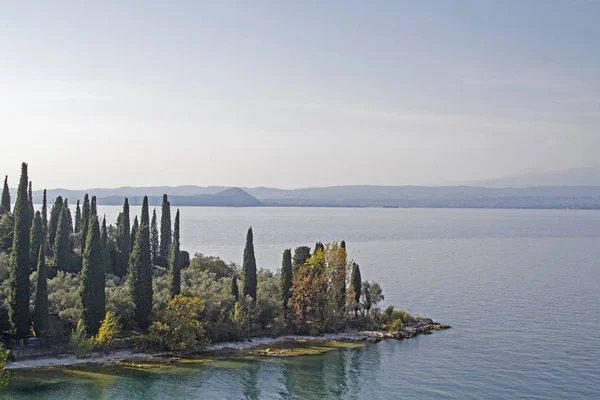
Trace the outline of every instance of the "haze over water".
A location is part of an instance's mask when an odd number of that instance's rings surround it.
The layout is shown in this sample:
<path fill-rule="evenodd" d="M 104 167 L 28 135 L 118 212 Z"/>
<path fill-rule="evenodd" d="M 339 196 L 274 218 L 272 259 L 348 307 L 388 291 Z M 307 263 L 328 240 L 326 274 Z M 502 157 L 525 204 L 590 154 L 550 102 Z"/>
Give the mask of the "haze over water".
<path fill-rule="evenodd" d="M 436 398 L 442 399 L 497 398 L 565 399 L 600 398 L 600 299 L 598 295 L 600 280 L 600 211 L 537 210 L 355 209 L 265 208 L 233 209 L 182 207 L 182 249 L 220 256 L 226 260 L 241 262 L 245 231 L 251 224 L 254 229 L 258 267 L 279 268 L 281 253 L 285 248 L 343 239 L 347 241 L 350 256 L 360 263 L 364 279 L 375 279 L 383 286 L 386 302 L 454 326 L 451 330 L 404 341 L 388 341 L 355 350 L 334 351 L 325 355 L 197 367 L 177 375 L 122 376 L 102 386 L 83 381 L 32 388 L 25 392 L 8 394 L 9 398 L 22 399 L 117 398 L 140 399 L 185 398 L 347 399 Z M 106 213 L 108 222 L 114 223 L 120 207 L 100 207 L 99 214 Z"/>

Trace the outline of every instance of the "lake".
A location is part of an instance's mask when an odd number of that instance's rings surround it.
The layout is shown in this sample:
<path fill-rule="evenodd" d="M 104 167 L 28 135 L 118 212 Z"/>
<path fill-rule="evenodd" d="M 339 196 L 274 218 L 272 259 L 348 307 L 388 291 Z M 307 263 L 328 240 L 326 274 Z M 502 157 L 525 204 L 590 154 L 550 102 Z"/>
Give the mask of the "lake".
<path fill-rule="evenodd" d="M 451 325 L 453 329 L 405 341 L 387 341 L 357 349 L 334 351 L 324 355 L 188 368 L 185 373 L 113 376 L 101 384 L 75 379 L 6 393 L 10 399 L 153 399 L 176 398 L 215 399 L 383 399 L 406 398 L 441 399 L 549 399 L 600 399 L 600 211 L 530 210 L 260 208 L 241 209 L 181 207 L 182 248 L 192 253 L 201 252 L 241 263 L 247 227 L 253 226 L 258 267 L 279 269 L 284 248 L 345 239 L 350 257 L 360 263 L 363 279 L 376 280 L 383 286 L 386 302 Z M 108 222 L 114 223 L 120 207 L 98 206 L 100 214 L 106 213 Z"/>

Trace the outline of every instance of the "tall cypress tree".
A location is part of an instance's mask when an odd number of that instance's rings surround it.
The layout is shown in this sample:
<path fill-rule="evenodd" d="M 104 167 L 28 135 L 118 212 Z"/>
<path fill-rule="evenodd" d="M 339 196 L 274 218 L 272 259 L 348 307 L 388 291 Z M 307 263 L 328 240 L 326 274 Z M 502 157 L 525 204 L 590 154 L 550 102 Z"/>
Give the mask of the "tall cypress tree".
<path fill-rule="evenodd" d="M 132 226 L 130 238 L 135 238 L 137 234 L 137 232 L 139 228 L 139 224 L 137 214 L 134 218 L 134 221 Z M 133 240 L 131 243 L 130 250 L 129 249 L 130 252 L 133 251 L 133 248 L 135 244 Z"/>
<path fill-rule="evenodd" d="M 39 211 L 37 211 L 34 218 L 32 227 L 30 233 L 30 246 L 31 254 L 30 252 L 31 268 L 33 270 L 37 270 L 38 254 L 39 249 L 41 245 L 44 245 L 43 231 L 41 215 Z"/>
<path fill-rule="evenodd" d="M 75 215 L 74 227 L 74 231 L 75 233 L 79 233 L 81 229 L 81 217 L 82 219 L 81 212 L 80 202 L 81 201 L 77 200 Z"/>
<path fill-rule="evenodd" d="M 43 244 L 39 246 L 37 261 L 37 281 L 35 298 L 34 303 L 34 320 L 36 336 L 44 336 L 47 332 L 49 327 L 48 322 L 49 305 L 48 304 L 47 275 L 47 268 L 45 262 L 45 255 L 44 246 Z"/>
<path fill-rule="evenodd" d="M 72 215 L 68 204 L 68 199 L 65 199 L 64 202 L 64 207 L 66 208 L 68 221 L 69 231 L 73 233 L 74 227 Z"/>
<path fill-rule="evenodd" d="M 54 267 L 58 270 L 69 272 L 74 272 L 71 263 L 71 259 L 69 237 L 70 231 L 68 223 L 68 217 L 66 208 L 63 206 L 58 219 L 58 225 L 53 248 L 54 250 Z"/>
<path fill-rule="evenodd" d="M 47 192 L 45 188 L 43 192 L 42 210 L 41 214 L 42 220 L 43 234 L 45 247 L 45 251 L 48 252 L 50 245 L 49 247 L 48 240 L 48 225 L 47 204 Z"/>
<path fill-rule="evenodd" d="M 10 212 L 11 203 L 10 198 L 10 191 L 8 185 L 8 176 L 6 175 L 5 177 L 3 190 L 2 195 L 0 202 L 0 215 L 4 214 L 5 213 Z"/>
<path fill-rule="evenodd" d="M 135 241 L 136 238 L 131 238 L 130 216 L 128 199 L 126 198 L 124 201 L 123 211 L 118 220 L 118 239 L 117 243 L 118 247 L 117 268 L 116 275 L 123 277 L 127 274 L 127 270 L 129 261 L 131 244 L 132 240 Z"/>
<path fill-rule="evenodd" d="M 290 293 L 292 286 L 292 258 L 291 249 L 286 249 L 283 254 L 282 262 L 281 277 L 281 288 L 283 308 L 286 312 L 288 308 L 288 302 L 290 297 Z"/>
<path fill-rule="evenodd" d="M 319 251 L 325 251 L 325 247 L 323 243 L 321 242 L 317 242 L 314 249 L 313 254 L 317 253 Z"/>
<path fill-rule="evenodd" d="M 152 307 L 152 270 L 149 227 L 148 199 L 145 195 L 143 202 L 141 220 L 135 241 L 135 245 L 130 258 L 128 280 L 128 285 L 135 307 L 134 314 L 134 318 L 140 328 L 145 331 L 149 324 L 149 318 Z"/>
<path fill-rule="evenodd" d="M 257 270 L 253 242 L 253 234 L 252 227 L 250 227 L 247 234 L 246 245 L 244 250 L 243 267 L 244 280 L 243 283 L 243 295 L 252 297 L 253 301 L 257 299 Z"/>
<path fill-rule="evenodd" d="M 167 194 L 164 194 L 162 201 L 161 222 L 160 237 L 160 247 L 159 254 L 161 263 L 159 265 L 166 267 L 169 265 L 169 260 L 171 249 L 172 234 L 171 225 L 171 214 L 170 203 Z"/>
<path fill-rule="evenodd" d="M 91 201 L 91 215 L 93 215 L 97 216 L 97 201 L 96 196 L 92 196 Z"/>
<path fill-rule="evenodd" d="M 300 267 L 306 264 L 306 263 L 311 256 L 311 251 L 310 247 L 306 246 L 300 246 L 295 249 L 293 259 L 293 271 L 295 272 Z"/>
<path fill-rule="evenodd" d="M 157 224 L 157 220 L 156 209 L 154 209 L 152 218 L 151 222 L 150 235 L 151 246 L 152 262 L 154 265 L 158 265 L 159 259 L 159 247 L 160 249 L 159 234 Z"/>
<path fill-rule="evenodd" d="M 106 273 L 113 273 L 112 268 L 110 255 L 108 245 L 108 234 L 106 222 L 106 218 L 104 215 L 101 230 L 101 237 L 105 270 Z"/>
<path fill-rule="evenodd" d="M 83 255 L 87 241 L 87 233 L 88 233 L 91 210 L 88 193 L 86 193 L 84 197 L 81 216 L 81 226 L 80 224 L 82 234 L 81 241 L 81 250 Z"/>
<path fill-rule="evenodd" d="M 352 295 L 355 302 L 355 316 L 359 315 L 358 314 L 358 305 L 360 301 L 360 297 L 362 288 L 361 274 L 359 265 L 353 261 L 352 265 L 350 283 L 350 292 Z"/>
<path fill-rule="evenodd" d="M 30 229 L 31 227 L 32 222 L 33 224 L 33 219 L 35 214 L 34 211 L 33 197 L 32 188 L 32 183 L 33 182 L 29 181 L 28 194 L 29 206 L 30 218 L 31 216 Z"/>
<path fill-rule="evenodd" d="M 171 298 L 173 298 L 181 293 L 181 274 L 180 267 L 181 269 L 180 260 L 180 213 L 178 208 L 175 219 L 172 246 L 172 252 L 170 260 L 171 264 L 170 269 L 170 274 L 169 287 Z"/>
<path fill-rule="evenodd" d="M 88 333 L 92 335 L 96 334 L 105 315 L 105 277 L 104 258 L 102 247 L 101 235 L 97 216 L 93 214 L 90 218 L 87 239 L 83 259 L 83 267 L 81 275 L 81 283 L 80 290 L 82 305 L 82 316 Z"/>
<path fill-rule="evenodd" d="M 54 204 L 51 210 L 49 231 L 48 234 L 49 245 L 53 247 L 55 243 L 56 234 L 58 227 L 60 215 L 64 207 L 64 203 L 62 197 L 58 196 L 56 199 Z"/>
<path fill-rule="evenodd" d="M 232 278 L 231 289 L 231 293 L 237 303 L 238 299 L 239 301 L 239 290 L 238 286 L 237 277 L 234 275 Z"/>
<path fill-rule="evenodd" d="M 15 221 L 13 243 L 10 259 L 9 296 L 8 295 L 9 318 L 14 335 L 16 339 L 26 339 L 28 334 L 29 322 L 29 308 L 30 290 L 29 285 L 30 263 L 30 235 L 29 228 L 32 221 L 27 193 L 28 179 L 28 167 L 26 163 L 22 163 L 20 183 L 19 183 L 14 211 Z"/>

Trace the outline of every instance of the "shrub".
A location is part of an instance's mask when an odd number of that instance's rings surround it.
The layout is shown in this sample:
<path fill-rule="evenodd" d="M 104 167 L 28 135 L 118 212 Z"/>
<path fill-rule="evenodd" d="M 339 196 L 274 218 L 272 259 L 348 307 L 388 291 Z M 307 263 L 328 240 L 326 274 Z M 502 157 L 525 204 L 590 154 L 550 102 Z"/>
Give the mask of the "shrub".
<path fill-rule="evenodd" d="M 402 329 L 404 325 L 401 319 L 397 319 L 393 321 L 390 326 L 390 330 L 395 331 L 401 330 Z"/>
<path fill-rule="evenodd" d="M 0 391 L 6 388 L 9 382 L 10 378 L 10 371 L 6 367 L 7 360 L 9 356 L 9 351 L 4 348 L 3 344 L 0 343 Z"/>
<path fill-rule="evenodd" d="M 119 335 L 120 331 L 120 327 L 119 322 L 116 316 L 112 312 L 108 311 L 105 316 L 105 317 L 100 326 L 98 333 L 94 339 L 95 344 L 104 352 L 108 351 L 112 348 L 114 343 L 114 339 Z"/>
<path fill-rule="evenodd" d="M 71 343 L 75 348 L 75 353 L 78 358 L 83 358 L 89 355 L 92 351 L 94 346 L 94 342 L 92 338 L 88 338 L 86 332 L 86 328 L 84 322 L 80 319 L 77 324 L 71 335 Z"/>

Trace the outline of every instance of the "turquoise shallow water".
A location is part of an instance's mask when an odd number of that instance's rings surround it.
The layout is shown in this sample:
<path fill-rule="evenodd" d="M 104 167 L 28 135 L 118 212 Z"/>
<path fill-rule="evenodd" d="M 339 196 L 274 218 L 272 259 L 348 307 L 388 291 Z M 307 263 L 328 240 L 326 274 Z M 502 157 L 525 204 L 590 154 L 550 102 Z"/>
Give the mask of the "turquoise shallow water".
<path fill-rule="evenodd" d="M 153 399 L 176 398 L 217 399 L 263 398 L 270 399 L 389 399 L 393 398 L 462 399 L 549 399 L 600 399 L 600 211 L 530 210 L 330 209 L 284 208 L 231 209 L 182 207 L 182 236 L 184 249 L 218 255 L 227 260 L 240 261 L 247 227 L 254 226 L 258 266 L 277 268 L 283 248 L 317 242 L 346 239 L 351 257 L 360 263 L 364 279 L 376 279 L 382 284 L 387 302 L 451 325 L 454 329 L 402 342 L 388 341 L 358 349 L 337 351 L 317 356 L 240 363 L 234 367 L 196 366 L 181 374 L 120 376 L 103 385 L 83 381 L 32 387 L 28 390 L 6 393 L 4 397 L 19 399 Z M 113 222 L 118 212 L 117 207 L 98 207 Z"/>

